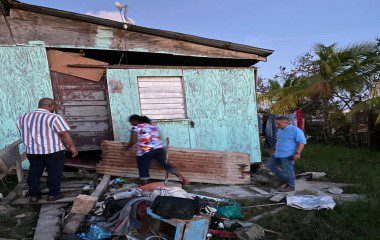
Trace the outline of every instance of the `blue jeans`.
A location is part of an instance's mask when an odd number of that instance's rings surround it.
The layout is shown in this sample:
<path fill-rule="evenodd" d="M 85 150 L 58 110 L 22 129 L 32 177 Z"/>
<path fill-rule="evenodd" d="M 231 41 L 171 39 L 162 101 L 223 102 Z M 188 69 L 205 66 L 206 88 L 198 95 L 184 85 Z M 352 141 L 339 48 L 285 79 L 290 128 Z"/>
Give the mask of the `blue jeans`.
<path fill-rule="evenodd" d="M 274 156 L 274 153 L 270 158 L 266 165 L 275 175 L 277 177 L 286 182 L 288 186 L 293 187 L 295 187 L 295 182 L 294 163 L 293 156 L 286 157 L 282 158 L 278 158 Z M 277 167 L 280 165 L 281 169 Z"/>
<path fill-rule="evenodd" d="M 169 164 L 166 161 L 166 153 L 165 149 L 161 148 L 157 149 L 155 149 L 142 155 L 137 157 L 137 163 L 139 172 L 139 176 L 140 180 L 146 180 L 150 179 L 150 173 L 149 173 L 151 163 L 153 160 L 157 160 L 160 166 L 164 168 L 167 172 L 172 172 L 174 168 Z"/>

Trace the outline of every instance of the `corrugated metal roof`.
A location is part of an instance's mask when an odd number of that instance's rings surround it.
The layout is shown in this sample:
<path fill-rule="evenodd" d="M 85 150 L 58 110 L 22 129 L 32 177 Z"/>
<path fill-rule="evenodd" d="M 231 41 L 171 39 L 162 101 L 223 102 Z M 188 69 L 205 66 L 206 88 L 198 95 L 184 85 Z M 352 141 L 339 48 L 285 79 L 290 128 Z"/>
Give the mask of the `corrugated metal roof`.
<path fill-rule="evenodd" d="M 256 54 L 263 57 L 266 57 L 272 54 L 274 50 L 259 48 L 241 44 L 218 40 L 201 37 L 192 35 L 169 31 L 150 28 L 134 25 L 128 26 L 128 31 L 132 31 L 174 39 L 210 46 L 225 49 L 248 53 Z M 61 10 L 33 5 L 19 2 L 15 1 L 2 0 L 6 7 L 40 13 L 42 14 L 60 17 L 85 22 L 101 25 L 118 28 L 123 28 L 123 23 L 115 21 L 82 14 L 75 13 Z"/>

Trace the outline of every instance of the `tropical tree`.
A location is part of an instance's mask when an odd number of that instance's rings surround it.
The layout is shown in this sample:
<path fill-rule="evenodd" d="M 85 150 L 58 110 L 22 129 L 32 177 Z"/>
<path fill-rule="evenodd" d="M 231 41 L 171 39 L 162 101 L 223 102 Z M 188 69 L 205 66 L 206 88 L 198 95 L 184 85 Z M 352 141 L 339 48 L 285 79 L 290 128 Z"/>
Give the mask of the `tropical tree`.
<path fill-rule="evenodd" d="M 303 71 L 296 69 L 286 76 L 285 83 L 282 87 L 274 87 L 261 97 L 262 99 L 271 102 L 271 111 L 277 113 L 285 113 L 293 110 L 301 106 L 305 103 L 316 99 L 322 102 L 324 129 L 324 138 L 326 142 L 329 140 L 331 131 L 330 122 L 330 116 L 329 112 L 331 103 L 344 93 L 354 94 L 360 89 L 367 93 L 369 88 L 374 86 L 374 82 L 378 73 L 379 63 L 379 57 L 376 44 L 372 43 L 360 43 L 341 48 L 336 44 L 329 45 L 317 44 L 313 47 L 315 59 L 311 58 L 303 59 Z M 350 108 L 352 108 L 359 102 L 354 102 Z M 366 101 L 371 99 L 358 99 Z"/>

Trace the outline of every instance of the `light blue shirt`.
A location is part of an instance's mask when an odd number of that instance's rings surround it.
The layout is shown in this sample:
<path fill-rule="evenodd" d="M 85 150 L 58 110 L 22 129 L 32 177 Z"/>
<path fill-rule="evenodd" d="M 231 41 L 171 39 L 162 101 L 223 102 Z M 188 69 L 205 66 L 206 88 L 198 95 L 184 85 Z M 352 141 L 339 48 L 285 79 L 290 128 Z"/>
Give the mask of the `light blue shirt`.
<path fill-rule="evenodd" d="M 282 129 L 278 129 L 277 134 L 276 146 L 275 151 L 275 157 L 280 158 L 288 157 L 294 155 L 294 154 L 297 150 L 298 144 L 306 144 L 306 138 L 302 130 L 292 124 L 289 125 Z"/>

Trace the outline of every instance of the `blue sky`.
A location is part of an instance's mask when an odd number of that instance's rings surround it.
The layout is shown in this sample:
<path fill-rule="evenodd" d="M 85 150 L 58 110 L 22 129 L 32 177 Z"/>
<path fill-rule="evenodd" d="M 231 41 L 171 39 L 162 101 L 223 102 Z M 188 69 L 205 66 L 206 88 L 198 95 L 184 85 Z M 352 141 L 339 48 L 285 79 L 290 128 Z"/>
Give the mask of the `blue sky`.
<path fill-rule="evenodd" d="M 259 64 L 259 74 L 264 77 L 269 78 L 273 77 L 278 71 L 279 66 L 290 66 L 292 60 L 297 56 L 311 49 L 312 45 L 317 42 L 328 44 L 336 42 L 343 45 L 360 41 L 370 41 L 380 36 L 380 0 L 245 0 L 130 0 L 126 1 L 118 0 L 123 3 L 127 3 L 131 8 L 127 16 L 134 20 L 136 25 L 168 30 L 234 42 L 276 50 L 268 59 L 268 62 Z M 90 13 L 96 15 L 113 17 L 117 16 L 113 0 L 20 0 L 23 2 L 81 13 Z"/>

